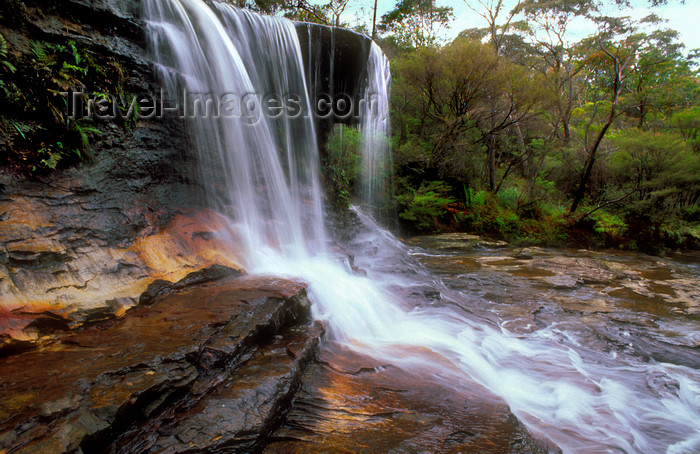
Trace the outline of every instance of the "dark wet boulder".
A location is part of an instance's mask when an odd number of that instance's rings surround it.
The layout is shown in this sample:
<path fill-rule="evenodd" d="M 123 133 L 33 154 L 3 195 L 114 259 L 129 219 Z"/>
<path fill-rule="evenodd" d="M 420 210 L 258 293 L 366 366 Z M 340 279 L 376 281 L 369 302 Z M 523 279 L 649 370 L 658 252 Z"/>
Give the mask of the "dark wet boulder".
<path fill-rule="evenodd" d="M 225 277 L 234 276 L 238 276 L 242 274 L 241 270 L 216 264 L 188 274 L 182 279 L 176 283 L 160 279 L 153 281 L 141 295 L 138 304 L 141 305 L 149 305 L 154 303 L 160 297 L 162 297 L 174 291 L 182 289 L 190 286 L 213 281 Z"/>
<path fill-rule="evenodd" d="M 229 441 L 207 440 L 212 452 L 237 440 L 257 446 L 280 424 L 299 385 L 299 380 L 318 345 L 323 329 L 308 322 L 309 305 L 303 284 L 294 281 L 246 276 L 230 276 L 218 280 L 189 286 L 166 296 L 151 305 L 134 307 L 123 317 L 94 325 L 78 332 L 58 336 L 56 341 L 39 349 L 0 359 L 0 451 L 28 453 L 89 452 L 143 452 L 145 441 L 158 442 L 165 440 L 162 428 L 171 427 L 181 431 L 184 438 L 191 436 L 191 427 L 205 427 L 210 432 L 231 433 Z M 227 399 L 233 411 L 225 421 L 216 418 L 217 399 Z"/>

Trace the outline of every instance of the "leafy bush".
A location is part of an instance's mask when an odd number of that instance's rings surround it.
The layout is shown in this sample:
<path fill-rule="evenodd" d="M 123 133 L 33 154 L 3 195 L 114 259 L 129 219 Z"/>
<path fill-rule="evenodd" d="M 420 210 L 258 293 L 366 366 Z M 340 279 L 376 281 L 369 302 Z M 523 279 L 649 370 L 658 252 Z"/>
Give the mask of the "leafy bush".
<path fill-rule="evenodd" d="M 124 72 L 114 59 L 107 59 L 99 64 L 91 53 L 78 47 L 76 43 L 70 39 L 60 42 L 29 41 L 20 60 L 12 63 L 8 61 L 8 43 L 0 36 L 0 131 L 6 142 L 7 151 L 2 158 L 10 165 L 18 170 L 31 173 L 48 171 L 83 159 L 91 137 L 101 132 L 91 119 L 72 119 L 67 113 L 65 92 L 73 90 L 88 93 L 108 93 L 123 94 Z M 86 94 L 82 102 L 87 100 Z"/>
<path fill-rule="evenodd" d="M 590 216 L 595 222 L 594 229 L 598 234 L 614 237 L 620 237 L 626 233 L 627 225 L 624 221 L 617 216 L 606 212 L 602 210 L 598 210 Z"/>
<path fill-rule="evenodd" d="M 451 189 L 446 183 L 439 181 L 428 181 L 422 183 L 420 187 L 416 190 L 411 189 L 408 193 L 398 196 L 398 200 L 400 211 L 399 217 L 405 221 L 409 221 L 412 227 L 420 231 L 427 231 L 439 228 L 440 223 L 446 221 L 449 213 L 447 207 L 457 200 L 448 196 Z"/>
<path fill-rule="evenodd" d="M 336 124 L 327 141 L 327 151 L 323 164 L 324 174 L 327 180 L 328 189 L 337 208 L 346 209 L 350 202 L 350 198 L 360 171 L 360 163 L 361 159 L 360 152 L 363 138 L 361 132 L 356 129 L 340 124 Z"/>

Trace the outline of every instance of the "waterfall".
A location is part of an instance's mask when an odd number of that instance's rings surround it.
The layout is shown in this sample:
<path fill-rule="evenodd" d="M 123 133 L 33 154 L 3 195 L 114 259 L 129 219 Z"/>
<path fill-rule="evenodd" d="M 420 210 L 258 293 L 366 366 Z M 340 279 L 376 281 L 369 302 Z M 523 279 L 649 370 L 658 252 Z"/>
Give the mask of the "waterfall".
<path fill-rule="evenodd" d="M 700 372 L 689 367 L 616 361 L 554 341 L 554 327 L 515 336 L 503 328 L 447 305 L 435 306 L 429 301 L 408 301 L 399 297 L 415 286 L 429 286 L 457 301 L 461 296 L 449 294 L 444 285 L 411 259 L 408 248 L 377 224 L 371 215 L 355 210 L 365 229 L 353 241 L 356 264 L 367 271 L 367 277 L 353 274 L 349 267 L 329 252 L 325 230 L 317 144 L 313 121 L 308 114 L 310 103 L 297 35 L 292 23 L 282 18 L 263 17 L 220 3 L 197 0 L 145 0 L 146 18 L 155 61 L 168 92 L 175 97 L 182 88 L 190 94 L 246 101 L 228 104 L 236 115 L 193 115 L 187 121 L 203 175 L 218 175 L 214 181 L 206 181 L 212 203 L 231 218 L 232 239 L 244 249 L 247 271 L 295 277 L 308 281 L 313 316 L 326 322 L 330 338 L 356 351 L 382 359 L 408 371 L 418 370 L 452 387 L 479 386 L 503 399 L 531 431 L 551 440 L 568 452 L 696 452 L 700 447 Z M 386 172 L 388 145 L 380 139 L 389 124 L 369 111 L 362 118 L 366 149 L 364 193 L 369 205 L 376 205 Z M 380 100 L 374 110 L 388 112 L 388 64 L 376 44 L 370 51 L 367 93 Z M 290 102 L 276 119 L 262 113 L 265 94 L 276 94 Z M 646 385 L 650 373 L 661 374 L 676 388 L 658 395 Z"/>
<path fill-rule="evenodd" d="M 368 79 L 363 97 L 364 101 L 363 110 L 361 115 L 363 138 L 361 188 L 362 198 L 375 215 L 380 214 L 386 207 L 385 195 L 389 193 L 388 187 L 390 179 L 391 165 L 389 146 L 389 98 L 390 76 L 389 61 L 376 43 L 372 43 L 367 66 Z"/>
<path fill-rule="evenodd" d="M 243 248 L 247 267 L 272 254 L 278 253 L 288 257 L 300 257 L 325 247 L 326 238 L 323 223 L 323 202 L 319 179 L 318 147 L 310 110 L 298 37 L 292 22 L 279 18 L 267 18 L 220 3 L 207 4 L 201 0 L 147 0 L 146 17 L 154 55 L 168 92 L 193 113 L 188 118 L 190 133 L 200 165 L 220 170 L 216 175 L 222 180 L 209 182 L 211 203 L 233 219 L 233 230 Z M 270 95 L 274 95 L 278 107 L 269 112 L 264 109 Z"/>

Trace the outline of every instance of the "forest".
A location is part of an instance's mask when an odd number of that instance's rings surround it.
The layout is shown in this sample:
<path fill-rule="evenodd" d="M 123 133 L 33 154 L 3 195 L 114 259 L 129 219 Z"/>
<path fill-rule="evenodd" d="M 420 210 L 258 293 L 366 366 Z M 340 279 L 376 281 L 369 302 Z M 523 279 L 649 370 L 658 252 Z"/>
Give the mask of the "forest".
<path fill-rule="evenodd" d="M 686 49 L 672 25 L 653 14 L 634 21 L 628 2 L 619 1 L 614 16 L 605 16 L 603 2 L 583 0 L 521 0 L 510 10 L 503 0 L 478 0 L 465 2 L 484 26 L 462 31 L 452 42 L 439 38 L 454 20 L 453 9 L 433 0 L 400 0 L 387 14 L 375 16 L 375 23 L 355 25 L 357 31 L 374 37 L 391 60 L 392 78 L 391 114 L 392 182 L 396 197 L 389 200 L 385 212 L 396 213 L 405 232 L 465 231 L 492 235 L 515 243 L 596 247 L 615 247 L 659 253 L 665 248 L 697 248 L 700 237 L 700 85 L 698 81 L 699 50 Z M 337 193 L 352 193 L 360 134 L 345 127 L 342 138 L 329 141 L 330 175 Z M 341 15 L 351 2 L 341 0 L 315 6 L 305 2 L 251 1 L 246 5 L 268 13 L 286 12 L 291 18 L 343 26 Z M 572 40 L 571 23 L 585 18 L 590 25 L 590 35 Z"/>

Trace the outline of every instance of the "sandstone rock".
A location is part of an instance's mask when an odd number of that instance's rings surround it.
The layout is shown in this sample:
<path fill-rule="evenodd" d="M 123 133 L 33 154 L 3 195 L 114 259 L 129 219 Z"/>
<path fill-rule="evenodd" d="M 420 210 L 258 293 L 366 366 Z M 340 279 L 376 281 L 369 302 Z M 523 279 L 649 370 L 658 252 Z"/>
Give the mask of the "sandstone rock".
<path fill-rule="evenodd" d="M 623 274 L 611 269 L 602 262 L 588 257 L 577 257 L 560 256 L 533 260 L 528 262 L 528 266 L 549 270 L 556 273 L 564 273 L 570 276 L 576 276 L 584 284 L 608 284 L 623 277 Z"/>
<path fill-rule="evenodd" d="M 160 279 L 153 281 L 141 295 L 138 304 L 141 305 L 149 305 L 154 303 L 158 298 L 183 288 L 194 285 L 212 281 L 229 276 L 236 276 L 241 274 L 240 270 L 216 264 L 198 271 L 187 274 L 184 278 L 179 281 L 174 283 Z"/>
<path fill-rule="evenodd" d="M 68 335 L 59 335 L 56 342 L 41 349 L 0 359 L 0 451 L 28 453 L 95 452 L 133 444 L 145 440 L 133 434 L 146 430 L 156 434 L 163 424 L 174 421 L 171 414 L 186 412 L 194 428 L 198 424 L 212 432 L 225 432 L 233 421 L 239 421 L 241 429 L 235 436 L 259 440 L 276 427 L 298 385 L 298 379 L 314 352 L 321 334 L 320 327 L 304 325 L 308 319 L 308 307 L 303 284 L 279 279 L 232 276 L 184 288 L 148 306 L 135 307 L 124 316 Z M 217 419 L 216 399 L 227 395 L 236 412 L 225 422 Z M 182 419 L 183 436 L 188 433 L 187 422 Z M 203 409 L 198 417 L 194 407 Z M 213 447 L 217 440 L 208 440 Z"/>
<path fill-rule="evenodd" d="M 292 398 L 301 383 L 301 375 L 315 353 L 322 331 L 319 324 L 290 329 L 275 337 L 273 341 L 263 346 L 238 370 L 206 396 L 195 406 L 160 428 L 157 438 L 150 450 L 173 453 L 192 452 L 261 452 L 272 430 L 279 426 L 290 406 Z"/>

